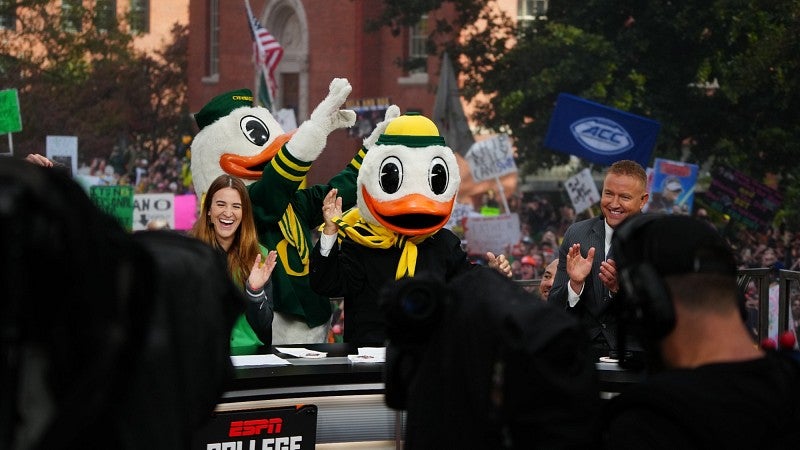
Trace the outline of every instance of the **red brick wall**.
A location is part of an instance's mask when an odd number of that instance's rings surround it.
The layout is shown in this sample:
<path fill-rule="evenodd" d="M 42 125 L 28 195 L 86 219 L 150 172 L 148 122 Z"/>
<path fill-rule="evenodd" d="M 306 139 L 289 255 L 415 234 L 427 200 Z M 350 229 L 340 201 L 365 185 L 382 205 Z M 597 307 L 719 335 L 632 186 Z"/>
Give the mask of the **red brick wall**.
<path fill-rule="evenodd" d="M 405 54 L 407 35 L 393 37 L 388 29 L 368 34 L 364 31 L 365 20 L 380 13 L 374 8 L 381 3 L 374 0 L 303 0 L 309 31 L 308 78 L 308 113 L 327 95 L 329 82 L 336 77 L 346 77 L 354 87 L 349 99 L 388 97 L 404 111 L 415 109 L 429 116 L 433 106 L 439 63 L 434 57 L 429 62 L 429 82 L 422 85 L 400 85 L 398 80 L 403 74 L 394 62 Z M 226 91 L 246 87 L 253 87 L 252 41 L 248 27 L 243 1 L 221 1 L 219 43 L 220 47 L 219 80 L 214 84 L 201 81 L 206 74 L 206 50 L 208 46 L 207 17 L 207 0 L 189 0 L 190 31 L 189 54 L 190 60 L 188 93 L 191 112 L 197 111 L 211 98 Z M 360 145 L 360 140 L 346 137 L 346 131 L 336 131 L 329 138 L 327 147 L 308 175 L 310 184 L 323 182 L 340 170 L 351 158 Z M 251 5 L 258 18 L 267 2 L 263 0 L 251 0 Z"/>

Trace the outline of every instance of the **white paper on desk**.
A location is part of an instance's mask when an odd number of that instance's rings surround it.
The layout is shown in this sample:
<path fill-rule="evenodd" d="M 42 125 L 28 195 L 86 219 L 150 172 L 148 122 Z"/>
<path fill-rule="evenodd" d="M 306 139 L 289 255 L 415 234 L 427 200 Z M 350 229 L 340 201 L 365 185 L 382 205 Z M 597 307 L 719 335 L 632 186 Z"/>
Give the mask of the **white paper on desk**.
<path fill-rule="evenodd" d="M 289 365 L 290 363 L 284 359 L 272 354 L 265 354 L 263 355 L 241 355 L 231 356 L 232 363 L 235 367 L 246 366 L 282 365 Z"/>
<path fill-rule="evenodd" d="M 358 355 L 348 355 L 348 359 L 352 362 L 371 363 L 381 363 L 385 362 L 385 357 L 386 351 L 385 347 L 363 347 L 358 349 Z"/>
<path fill-rule="evenodd" d="M 282 353 L 291 355 L 296 357 L 305 358 L 317 359 L 318 358 L 323 358 L 327 356 L 327 352 L 321 352 L 309 349 L 301 348 L 275 347 L 276 350 Z"/>

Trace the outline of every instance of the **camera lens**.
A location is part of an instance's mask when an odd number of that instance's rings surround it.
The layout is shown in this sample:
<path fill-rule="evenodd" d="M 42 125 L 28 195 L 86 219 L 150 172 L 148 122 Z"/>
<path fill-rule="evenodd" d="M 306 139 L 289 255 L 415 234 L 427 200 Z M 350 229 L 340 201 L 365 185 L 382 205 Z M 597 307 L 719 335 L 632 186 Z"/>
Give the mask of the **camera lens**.
<path fill-rule="evenodd" d="M 436 301 L 435 294 L 429 290 L 419 287 L 413 287 L 403 294 L 400 301 L 402 310 L 406 317 L 412 320 L 423 320 L 429 317 L 434 310 L 436 305 Z"/>

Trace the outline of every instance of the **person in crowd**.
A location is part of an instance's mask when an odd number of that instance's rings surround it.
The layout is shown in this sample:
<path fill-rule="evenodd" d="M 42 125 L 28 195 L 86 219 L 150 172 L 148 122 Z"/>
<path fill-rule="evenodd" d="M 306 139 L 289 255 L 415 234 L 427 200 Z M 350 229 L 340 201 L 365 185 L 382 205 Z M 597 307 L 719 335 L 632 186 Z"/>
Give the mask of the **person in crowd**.
<path fill-rule="evenodd" d="M 652 348 L 653 366 L 648 378 L 608 402 L 601 426 L 603 448 L 614 449 L 792 448 L 800 439 L 800 361 L 794 351 L 765 351 L 755 345 L 742 320 L 738 303 L 737 270 L 732 251 L 723 238 L 703 222 L 684 216 L 645 215 L 630 219 L 617 228 L 613 242 L 626 303 L 631 308 L 625 316 L 646 347 Z"/>
<path fill-rule="evenodd" d="M 559 259 L 555 259 L 547 265 L 544 270 L 539 286 L 539 292 L 540 296 L 543 301 L 547 301 L 548 299 L 549 293 L 552 287 L 557 269 Z"/>
<path fill-rule="evenodd" d="M 243 351 L 264 345 L 269 346 L 272 342 L 273 303 L 270 277 L 277 261 L 277 251 L 268 251 L 258 243 L 257 234 L 253 217 L 253 209 L 245 185 L 240 179 L 225 174 L 217 177 L 210 186 L 198 218 L 190 234 L 224 253 L 227 257 L 228 267 L 233 280 L 238 284 L 243 286 L 249 300 L 245 314 L 240 316 L 231 332 L 231 347 L 234 352 Z"/>
<path fill-rule="evenodd" d="M 521 263 L 520 270 L 521 280 L 533 280 L 537 278 L 536 261 L 531 255 L 526 255 L 521 258 L 520 263 Z"/>
<path fill-rule="evenodd" d="M 610 251 L 611 238 L 615 228 L 625 219 L 640 212 L 649 199 L 646 189 L 647 177 L 644 168 L 636 162 L 629 160 L 620 160 L 611 165 L 604 178 L 600 203 L 602 215 L 577 222 L 568 228 L 559 250 L 559 262 L 554 283 L 549 295 L 548 301 L 579 316 L 584 324 L 594 347 L 599 353 L 609 353 L 616 348 L 615 316 L 610 308 L 619 289 L 616 266 Z"/>

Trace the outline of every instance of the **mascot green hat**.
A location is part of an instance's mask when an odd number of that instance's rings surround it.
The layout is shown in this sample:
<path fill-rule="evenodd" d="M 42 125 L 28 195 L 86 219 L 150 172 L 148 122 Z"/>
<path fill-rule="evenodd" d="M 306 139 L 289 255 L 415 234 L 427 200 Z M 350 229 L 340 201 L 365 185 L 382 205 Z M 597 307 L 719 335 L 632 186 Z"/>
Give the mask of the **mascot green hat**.
<path fill-rule="evenodd" d="M 196 123 L 201 130 L 206 126 L 211 124 L 220 118 L 226 116 L 239 107 L 253 107 L 253 95 L 251 90 L 246 88 L 228 92 L 215 97 L 209 102 L 198 112 L 194 116 Z"/>
<path fill-rule="evenodd" d="M 378 145 L 403 145 L 409 147 L 426 147 L 432 145 L 436 145 L 445 146 L 445 139 L 440 134 L 434 122 L 427 118 L 416 113 L 409 112 L 393 120 L 387 127 L 384 134 L 381 134 L 376 143 Z"/>

